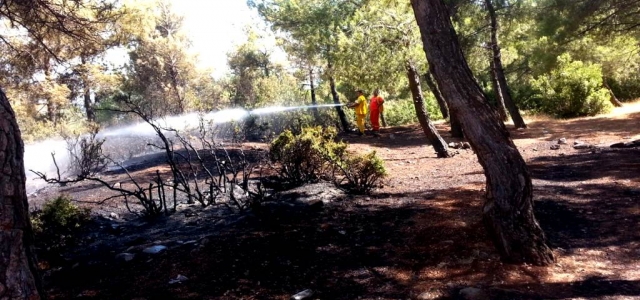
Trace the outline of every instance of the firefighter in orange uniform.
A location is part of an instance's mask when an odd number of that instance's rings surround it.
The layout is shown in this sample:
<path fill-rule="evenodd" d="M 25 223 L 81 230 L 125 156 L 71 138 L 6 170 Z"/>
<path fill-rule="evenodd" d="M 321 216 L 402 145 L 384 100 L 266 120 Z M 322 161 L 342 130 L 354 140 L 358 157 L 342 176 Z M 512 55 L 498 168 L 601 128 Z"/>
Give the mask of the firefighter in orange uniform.
<path fill-rule="evenodd" d="M 370 109 L 370 119 L 373 130 L 373 136 L 380 136 L 379 132 L 380 128 L 380 116 L 383 112 L 383 106 L 384 100 L 379 94 L 379 90 L 377 89 L 373 92 L 373 96 L 370 100 L 369 111 Z"/>

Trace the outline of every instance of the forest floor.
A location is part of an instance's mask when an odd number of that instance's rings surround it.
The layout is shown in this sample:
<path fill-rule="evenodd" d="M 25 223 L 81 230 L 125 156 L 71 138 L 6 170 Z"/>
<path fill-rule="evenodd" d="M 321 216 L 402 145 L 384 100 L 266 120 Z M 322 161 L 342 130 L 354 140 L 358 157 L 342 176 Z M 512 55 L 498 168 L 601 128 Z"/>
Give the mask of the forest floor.
<path fill-rule="evenodd" d="M 294 209 L 226 215 L 181 204 L 179 213 L 150 223 L 127 216 L 122 203 L 115 200 L 93 208 L 97 214 L 119 213 L 117 218 L 98 218 L 86 240 L 45 272 L 45 284 L 51 299 L 284 299 L 308 288 L 315 293 L 310 299 L 473 299 L 516 299 L 640 299 L 640 148 L 616 149 L 608 147 L 614 143 L 640 139 L 640 103 L 634 103 L 603 116 L 566 120 L 540 118 L 530 119 L 526 130 L 511 130 L 511 135 L 530 168 L 534 186 L 535 213 L 547 236 L 557 262 L 547 267 L 501 263 L 483 228 L 481 218 L 485 177 L 472 150 L 458 150 L 454 158 L 438 159 L 417 126 L 384 128 L 382 138 L 343 136 L 354 152 L 376 150 L 385 161 L 389 176 L 382 188 L 368 196 L 347 195 L 322 183 L 299 189 L 290 195 L 303 197 L 324 197 L 331 200 L 320 209 Z M 72 186 L 51 188 L 35 195 L 29 200 L 36 206 L 59 193 L 65 193 L 83 201 L 99 201 L 105 191 L 94 185 L 82 183 Z M 133 172 L 133 177 L 151 176 L 159 166 L 147 162 Z M 158 254 L 141 254 L 143 247 L 161 244 L 168 248 Z M 449 136 L 447 125 L 439 122 L 438 127 L 448 142 L 458 142 Z M 136 254 L 130 262 L 114 258 L 122 252 Z M 578 140 L 594 146 L 587 149 L 573 149 L 572 144 Z M 257 152 L 264 151 L 266 145 L 254 144 L 246 147 Z M 557 150 L 550 149 L 561 138 L 568 140 Z M 185 277 L 182 282 L 170 284 L 179 274 Z M 123 179 L 113 175 L 113 182 Z"/>

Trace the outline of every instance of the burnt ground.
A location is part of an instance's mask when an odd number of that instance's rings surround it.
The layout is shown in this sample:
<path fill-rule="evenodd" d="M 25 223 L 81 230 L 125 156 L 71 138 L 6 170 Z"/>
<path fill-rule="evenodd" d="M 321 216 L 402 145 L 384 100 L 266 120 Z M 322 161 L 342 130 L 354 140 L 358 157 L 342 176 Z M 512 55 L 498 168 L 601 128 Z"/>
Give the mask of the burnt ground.
<path fill-rule="evenodd" d="M 610 143 L 640 139 L 640 106 L 635 110 L 621 111 L 605 116 L 564 121 L 542 119 L 530 120 L 528 130 L 510 132 L 512 137 L 528 164 L 534 181 L 535 211 L 558 261 L 549 267 L 502 264 L 482 228 L 481 217 L 484 176 L 472 150 L 459 150 L 454 158 L 438 160 L 416 126 L 384 128 L 382 138 L 342 136 L 351 143 L 350 150 L 360 152 L 375 150 L 384 158 L 390 175 L 383 187 L 370 196 L 349 196 L 322 184 L 296 190 L 289 197 L 313 198 L 321 196 L 331 201 L 322 207 L 286 206 L 237 214 L 231 214 L 215 209 L 202 210 L 196 206 L 181 205 L 179 213 L 149 223 L 125 214 L 123 205 L 116 200 L 92 206 L 97 215 L 115 211 L 123 217 L 115 220 L 98 217 L 81 245 L 65 254 L 59 265 L 49 266 L 45 273 L 46 286 L 52 299 L 286 299 L 307 288 L 316 292 L 311 299 L 458 299 L 460 288 L 473 287 L 481 288 L 489 299 L 640 299 L 640 149 L 610 149 Z M 30 200 L 36 204 L 59 193 L 66 193 L 83 203 L 101 200 L 107 193 L 98 187 L 83 183 L 78 185 L 48 189 Z M 133 171 L 134 176 L 146 177 L 162 167 L 149 163 Z M 141 253 L 142 248 L 155 244 L 166 245 L 167 250 L 154 256 Z M 137 254 L 131 262 L 120 261 L 114 257 L 122 251 Z M 594 148 L 577 150 L 570 146 L 577 140 L 593 144 Z M 549 148 L 561 137 L 569 142 L 556 151 Z M 180 274 L 189 279 L 173 285 L 167 282 Z M 437 124 L 447 141 L 457 141 L 446 134 L 446 124 Z M 249 145 L 247 150 L 262 152 L 265 145 Z M 110 174 L 109 181 L 120 182 L 123 174 Z"/>

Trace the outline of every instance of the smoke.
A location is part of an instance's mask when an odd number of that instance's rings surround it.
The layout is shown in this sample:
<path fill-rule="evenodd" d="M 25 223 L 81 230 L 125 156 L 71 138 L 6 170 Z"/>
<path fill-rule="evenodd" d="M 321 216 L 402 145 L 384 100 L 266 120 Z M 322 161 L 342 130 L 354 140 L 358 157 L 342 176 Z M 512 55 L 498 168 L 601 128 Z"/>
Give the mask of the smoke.
<path fill-rule="evenodd" d="M 156 141 L 157 135 L 153 128 L 145 122 L 102 129 L 96 138 L 105 139 L 102 151 L 117 161 L 124 161 L 139 156 L 159 151 L 158 149 L 147 145 Z M 161 128 L 183 131 L 198 129 L 201 120 L 208 124 L 225 124 L 244 120 L 251 116 L 263 116 L 288 111 L 314 108 L 323 108 L 341 106 L 345 104 L 325 104 L 313 106 L 273 106 L 255 109 L 250 111 L 239 108 L 233 108 L 212 112 L 206 114 L 190 113 L 177 116 L 170 116 L 157 119 L 152 121 Z M 70 163 L 70 152 L 66 140 L 56 138 L 25 145 L 25 168 L 27 179 L 27 193 L 33 193 L 47 185 L 29 170 L 41 172 L 49 176 L 56 176 L 56 168 L 50 153 L 55 153 L 56 161 L 60 169 L 62 177 L 71 175 L 66 172 Z"/>

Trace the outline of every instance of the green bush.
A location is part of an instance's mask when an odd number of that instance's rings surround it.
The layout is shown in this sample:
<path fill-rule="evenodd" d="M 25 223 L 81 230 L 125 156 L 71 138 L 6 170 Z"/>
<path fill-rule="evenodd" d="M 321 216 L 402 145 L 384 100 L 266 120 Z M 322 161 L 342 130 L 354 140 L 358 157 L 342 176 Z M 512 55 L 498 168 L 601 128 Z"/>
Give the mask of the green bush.
<path fill-rule="evenodd" d="M 640 74 L 633 74 L 632 76 L 624 78 L 619 79 L 607 78 L 607 82 L 609 86 L 618 100 L 623 101 L 627 101 L 634 100 L 640 97 Z"/>
<path fill-rule="evenodd" d="M 511 83 L 509 86 L 512 97 L 516 104 L 519 109 L 524 111 L 541 112 L 542 103 L 542 99 L 539 95 L 539 91 L 532 85 L 530 81 L 526 80 L 521 80 L 523 81 Z"/>
<path fill-rule="evenodd" d="M 399 100 L 386 101 L 384 105 L 384 116 L 388 127 L 389 126 L 394 126 L 410 124 L 413 124 L 419 121 L 418 120 L 416 114 L 414 105 L 410 99 L 405 99 Z"/>
<path fill-rule="evenodd" d="M 79 208 L 71 202 L 71 199 L 66 196 L 60 196 L 44 204 L 42 209 L 32 213 L 31 220 L 35 235 L 38 247 L 48 251 L 54 251 L 62 249 L 75 243 L 77 234 L 90 219 L 89 210 Z"/>
<path fill-rule="evenodd" d="M 383 160 L 378 157 L 375 151 L 373 151 L 365 155 L 350 155 L 345 158 L 341 165 L 344 177 L 347 182 L 346 188 L 355 193 L 370 193 L 380 182 L 387 174 L 384 165 Z"/>
<path fill-rule="evenodd" d="M 412 99 L 401 99 L 397 100 L 386 101 L 384 105 L 384 115 L 388 126 L 396 126 L 401 125 L 414 124 L 418 122 L 414 104 Z M 442 119 L 442 116 L 437 104 L 437 103 L 429 91 L 424 93 L 425 99 L 425 104 L 431 120 L 437 120 Z"/>
<path fill-rule="evenodd" d="M 607 112 L 611 107 L 609 100 L 609 94 L 607 90 L 603 88 L 601 67 L 596 64 L 590 64 L 572 60 L 569 54 L 563 54 L 558 59 L 558 67 L 547 74 L 536 78 L 532 83 L 537 91 L 536 97 L 540 99 L 541 106 L 539 111 L 563 118 L 567 118 L 583 116 L 592 116 L 601 113 Z"/>
<path fill-rule="evenodd" d="M 318 180 L 331 169 L 331 161 L 336 160 L 344 155 L 347 145 L 345 142 L 335 142 L 336 130 L 332 128 L 312 127 L 302 128 L 301 134 L 295 135 L 288 129 L 278 136 L 270 145 L 269 156 L 272 161 L 280 164 L 279 169 L 280 177 L 285 181 L 291 184 L 297 185 Z"/>
<path fill-rule="evenodd" d="M 369 193 L 379 184 L 380 180 L 387 175 L 382 160 L 373 152 L 366 155 L 353 155 L 346 152 L 347 144 L 343 142 L 335 142 L 336 130 L 332 128 L 309 127 L 302 129 L 301 133 L 297 135 L 290 131 L 286 131 L 279 135 L 271 144 L 269 154 L 271 161 L 279 164 L 278 169 L 280 178 L 286 183 L 297 185 L 315 181 L 321 178 L 331 180 L 339 184 L 346 181 L 345 187 L 355 193 Z"/>

